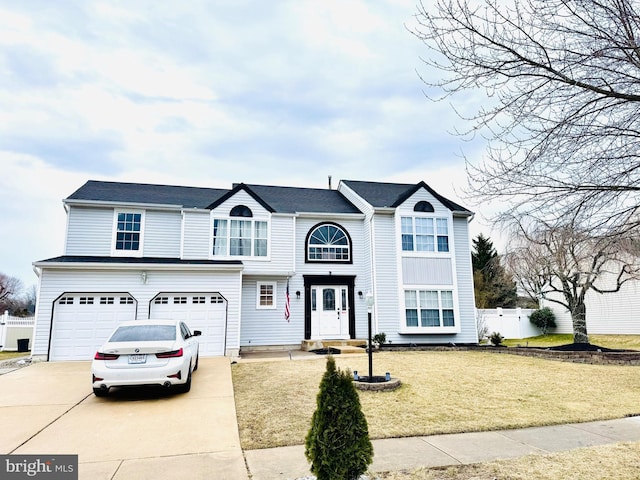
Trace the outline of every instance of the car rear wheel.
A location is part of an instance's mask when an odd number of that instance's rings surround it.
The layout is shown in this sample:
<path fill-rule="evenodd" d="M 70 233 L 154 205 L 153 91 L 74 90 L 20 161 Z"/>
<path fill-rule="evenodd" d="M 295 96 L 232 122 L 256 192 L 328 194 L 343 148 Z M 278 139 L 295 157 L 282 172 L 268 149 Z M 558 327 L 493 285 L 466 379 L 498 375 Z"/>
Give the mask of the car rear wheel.
<path fill-rule="evenodd" d="M 108 389 L 94 388 L 93 389 L 94 395 L 97 397 L 106 397 L 108 394 Z"/>
<path fill-rule="evenodd" d="M 190 391 L 192 378 L 192 373 L 190 369 L 189 371 L 186 382 L 182 384 L 176 386 L 179 393 L 186 393 Z"/>

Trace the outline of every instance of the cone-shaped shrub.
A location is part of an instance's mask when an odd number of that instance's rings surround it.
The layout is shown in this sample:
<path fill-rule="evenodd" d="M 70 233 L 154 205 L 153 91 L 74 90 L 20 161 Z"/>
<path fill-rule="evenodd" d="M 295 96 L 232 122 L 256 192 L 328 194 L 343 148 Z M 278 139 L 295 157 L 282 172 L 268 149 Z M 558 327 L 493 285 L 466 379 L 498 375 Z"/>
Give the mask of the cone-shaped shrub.
<path fill-rule="evenodd" d="M 311 472 L 320 480 L 355 480 L 366 471 L 373 458 L 373 448 L 369 437 L 367 421 L 362 411 L 357 391 L 353 385 L 351 372 L 337 369 L 333 357 L 328 356 L 326 370 L 321 381 L 317 398 L 317 407 L 312 417 L 311 426 L 305 441 L 305 454 L 311 465 Z"/>

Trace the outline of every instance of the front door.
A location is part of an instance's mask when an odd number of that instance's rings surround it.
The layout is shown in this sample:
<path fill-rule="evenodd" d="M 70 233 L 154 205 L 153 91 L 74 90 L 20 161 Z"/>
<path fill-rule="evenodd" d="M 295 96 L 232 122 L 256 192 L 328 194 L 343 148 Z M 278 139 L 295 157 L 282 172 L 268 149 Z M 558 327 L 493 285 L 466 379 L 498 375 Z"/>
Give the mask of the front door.
<path fill-rule="evenodd" d="M 311 339 L 349 339 L 349 319 L 348 286 L 344 285 L 319 285 L 311 287 Z"/>

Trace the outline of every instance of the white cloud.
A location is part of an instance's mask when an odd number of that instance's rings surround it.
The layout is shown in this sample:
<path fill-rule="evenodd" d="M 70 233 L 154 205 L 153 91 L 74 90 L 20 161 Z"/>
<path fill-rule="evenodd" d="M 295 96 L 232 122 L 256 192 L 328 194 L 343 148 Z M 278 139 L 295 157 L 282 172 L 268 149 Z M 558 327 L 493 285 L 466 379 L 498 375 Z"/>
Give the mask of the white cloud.
<path fill-rule="evenodd" d="M 228 188 L 234 182 L 326 187 L 329 174 L 335 187 L 340 179 L 416 182 L 423 179 L 441 193 L 468 207 L 454 189 L 466 182 L 459 140 L 447 133 L 457 121 L 448 104 L 426 101 L 416 71 L 422 67 L 419 57 L 423 47 L 405 28 L 415 11 L 414 0 L 363 1 L 353 0 L 258 2 L 254 0 L 169 2 L 67 1 L 30 0 L 0 6 L 0 155 L 3 171 L 0 180 L 0 210 L 4 224 L 19 234 L 6 241 L 0 254 L 0 271 L 32 280 L 31 261 L 63 254 L 64 214 L 60 201 L 89 179 L 192 185 Z M 478 147 L 466 145 L 472 156 L 480 154 Z"/>

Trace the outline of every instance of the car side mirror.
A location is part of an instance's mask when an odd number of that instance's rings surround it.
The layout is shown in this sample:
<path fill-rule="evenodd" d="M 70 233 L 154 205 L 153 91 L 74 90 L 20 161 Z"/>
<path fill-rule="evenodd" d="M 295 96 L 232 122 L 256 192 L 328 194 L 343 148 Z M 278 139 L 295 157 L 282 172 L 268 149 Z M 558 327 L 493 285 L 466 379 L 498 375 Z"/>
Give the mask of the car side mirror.
<path fill-rule="evenodd" d="M 199 330 L 194 330 L 193 332 L 193 336 L 199 336 L 203 333 Z"/>

